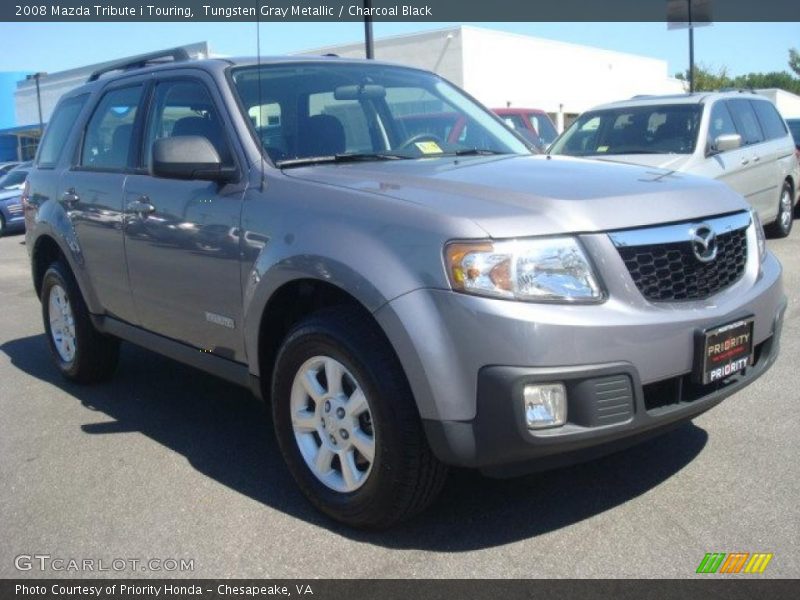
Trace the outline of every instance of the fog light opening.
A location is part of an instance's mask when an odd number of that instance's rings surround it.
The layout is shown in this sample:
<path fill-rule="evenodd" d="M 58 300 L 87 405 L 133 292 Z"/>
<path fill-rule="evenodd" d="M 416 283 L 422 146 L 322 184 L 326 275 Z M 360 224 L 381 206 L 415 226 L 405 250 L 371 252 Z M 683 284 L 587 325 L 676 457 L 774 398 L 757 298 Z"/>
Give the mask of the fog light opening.
<path fill-rule="evenodd" d="M 545 384 L 528 384 L 524 386 L 523 393 L 526 424 L 529 429 L 541 429 L 562 426 L 566 423 L 567 403 L 566 387 L 561 383 L 549 383 Z"/>

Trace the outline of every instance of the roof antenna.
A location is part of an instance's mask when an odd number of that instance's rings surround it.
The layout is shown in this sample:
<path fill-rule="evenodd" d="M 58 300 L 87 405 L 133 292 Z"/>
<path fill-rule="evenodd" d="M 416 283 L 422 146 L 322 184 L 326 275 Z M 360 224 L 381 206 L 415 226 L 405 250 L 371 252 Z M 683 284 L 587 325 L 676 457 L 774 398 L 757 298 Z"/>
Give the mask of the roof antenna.
<path fill-rule="evenodd" d="M 264 180 L 265 164 L 263 143 L 261 135 L 263 112 L 262 94 L 261 69 L 260 28 L 260 0 L 256 0 L 257 8 L 256 18 L 257 36 L 257 68 L 258 106 L 257 135 L 259 147 L 260 159 L 259 180 L 260 192 L 264 192 L 265 183 Z"/>

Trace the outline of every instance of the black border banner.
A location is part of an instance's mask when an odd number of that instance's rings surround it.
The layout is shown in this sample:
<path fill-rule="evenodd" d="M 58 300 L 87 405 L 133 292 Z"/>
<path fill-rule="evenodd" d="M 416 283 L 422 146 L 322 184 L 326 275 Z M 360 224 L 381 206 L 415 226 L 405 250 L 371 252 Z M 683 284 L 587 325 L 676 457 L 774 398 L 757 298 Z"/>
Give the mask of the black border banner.
<path fill-rule="evenodd" d="M 410 580 L 221 580 L 204 579 L 148 580 L 113 579 L 0 580 L 0 599 L 61 600 L 170 600 L 277 599 L 289 597 L 294 599 L 319 600 L 561 600 L 569 598 L 615 600 L 682 600 L 716 598 L 728 600 L 778 600 L 800 598 L 800 580 L 777 580 L 700 575 L 696 579 L 676 580 Z"/>
<path fill-rule="evenodd" d="M 260 21 L 265 22 L 336 21 L 361 21 L 364 17 L 364 0 L 26 0 L 4 1 L 0 5 L 0 21 L 23 22 L 113 22 Z M 626 22 L 667 21 L 667 6 L 672 4 L 671 12 L 675 14 L 675 3 L 688 0 L 572 0 L 372 0 L 373 19 L 377 21 L 458 22 L 483 22 L 494 21 L 517 22 Z M 703 17 L 709 8 L 711 21 L 758 22 L 797 21 L 800 14 L 795 1 L 777 0 L 691 0 L 703 3 Z"/>

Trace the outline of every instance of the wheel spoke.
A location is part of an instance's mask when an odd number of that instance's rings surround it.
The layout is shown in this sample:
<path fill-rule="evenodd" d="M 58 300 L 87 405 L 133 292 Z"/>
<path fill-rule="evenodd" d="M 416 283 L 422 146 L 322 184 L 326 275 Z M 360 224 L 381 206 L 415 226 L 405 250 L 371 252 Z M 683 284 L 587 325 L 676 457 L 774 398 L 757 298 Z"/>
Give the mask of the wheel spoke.
<path fill-rule="evenodd" d="M 341 364 L 336 361 L 331 359 L 327 359 L 324 365 L 327 384 L 327 393 L 330 395 L 335 395 L 340 393 L 342 389 L 341 383 L 344 371 Z"/>
<path fill-rule="evenodd" d="M 313 412 L 305 410 L 293 413 L 292 421 L 295 429 L 304 432 L 316 431 L 317 421 L 315 415 Z"/>
<path fill-rule="evenodd" d="M 314 465 L 319 475 L 326 475 L 332 468 L 331 463 L 335 454 L 324 442 L 319 448 L 314 461 Z"/>
<path fill-rule="evenodd" d="M 349 490 L 355 489 L 358 485 L 361 477 L 361 473 L 358 470 L 355 463 L 355 456 L 353 450 L 352 449 L 339 452 L 339 456 L 341 467 L 341 471 L 345 484 Z"/>
<path fill-rule="evenodd" d="M 365 396 L 362 390 L 358 387 L 353 393 L 348 400 L 347 405 L 347 410 L 351 416 L 356 417 L 363 412 L 368 409 L 368 404 Z"/>
<path fill-rule="evenodd" d="M 310 371 L 306 371 L 302 377 L 302 385 L 306 392 L 316 403 L 320 402 L 325 393 L 325 391 L 317 380 L 314 372 Z"/>
<path fill-rule="evenodd" d="M 375 447 L 374 438 L 359 430 L 355 430 L 351 439 L 352 445 L 357 449 L 364 459 L 371 463 L 374 461 Z"/>

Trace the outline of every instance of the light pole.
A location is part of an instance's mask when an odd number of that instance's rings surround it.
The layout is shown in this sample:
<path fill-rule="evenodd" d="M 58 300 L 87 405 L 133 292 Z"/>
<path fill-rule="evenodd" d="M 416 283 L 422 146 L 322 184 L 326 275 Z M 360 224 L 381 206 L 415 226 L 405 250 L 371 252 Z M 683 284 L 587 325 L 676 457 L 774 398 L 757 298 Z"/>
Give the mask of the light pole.
<path fill-rule="evenodd" d="M 39 128 L 40 140 L 43 135 L 43 122 L 41 101 L 40 84 L 40 78 L 48 74 L 44 72 L 38 72 L 26 76 L 26 80 L 35 80 L 38 111 L 39 124 Z"/>
<path fill-rule="evenodd" d="M 374 49 L 373 38 L 372 19 L 371 12 L 372 4 L 371 0 L 363 0 L 363 4 L 365 12 L 364 22 L 365 32 L 365 41 L 366 59 L 374 59 Z"/>
<path fill-rule="evenodd" d="M 694 28 L 700 26 L 706 26 L 711 24 L 711 10 L 712 0 L 667 0 L 667 15 L 668 29 L 675 29 L 688 28 L 689 44 L 689 61 L 688 80 L 690 93 L 695 92 L 694 69 Z"/>

